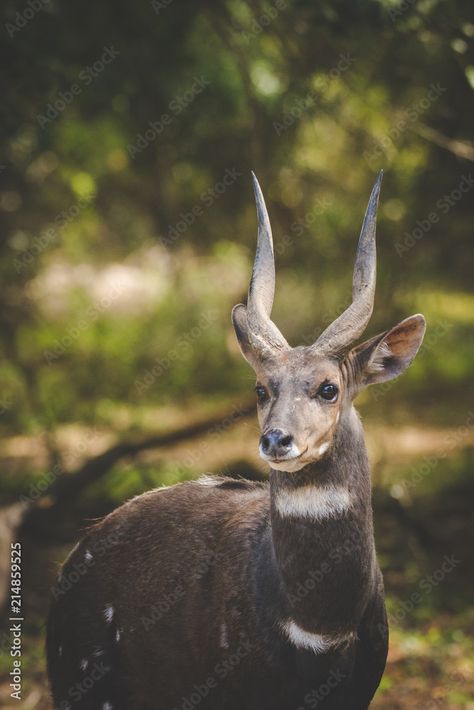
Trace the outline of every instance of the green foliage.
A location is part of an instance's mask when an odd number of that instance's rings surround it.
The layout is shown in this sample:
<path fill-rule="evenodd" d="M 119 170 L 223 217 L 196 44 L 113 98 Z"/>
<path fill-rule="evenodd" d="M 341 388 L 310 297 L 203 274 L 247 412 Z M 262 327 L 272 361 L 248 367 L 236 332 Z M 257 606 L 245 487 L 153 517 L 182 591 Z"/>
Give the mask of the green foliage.
<path fill-rule="evenodd" d="M 416 309 L 427 312 L 429 328 L 445 328 L 405 380 L 400 393 L 427 394 L 434 380 L 446 393 L 466 381 L 472 352 L 471 245 L 471 200 L 468 193 L 453 194 L 471 167 L 458 153 L 471 137 L 472 92 L 470 54 L 473 26 L 468 3 L 337 2 L 266 2 L 254 7 L 238 0 L 223 0 L 205 8 L 174 2 L 167 7 L 145 3 L 86 7 L 74 0 L 65 7 L 48 6 L 21 30 L 15 30 L 16 4 L 5 2 L 2 17 L 9 26 L 9 75 L 22 77 L 22 90 L 11 81 L 2 122 L 4 188 L 0 200 L 2 227 L 2 317 L 0 385 L 6 397 L 0 422 L 5 433 L 25 431 L 70 421 L 98 422 L 107 407 L 134 406 L 200 397 L 213 399 L 245 391 L 250 380 L 231 337 L 229 308 L 244 297 L 255 243 L 255 218 L 248 171 L 255 168 L 263 184 L 273 222 L 279 274 L 275 316 L 292 341 L 308 340 L 348 303 L 355 241 L 370 186 L 380 166 L 386 169 L 379 221 L 379 282 L 373 332 Z"/>

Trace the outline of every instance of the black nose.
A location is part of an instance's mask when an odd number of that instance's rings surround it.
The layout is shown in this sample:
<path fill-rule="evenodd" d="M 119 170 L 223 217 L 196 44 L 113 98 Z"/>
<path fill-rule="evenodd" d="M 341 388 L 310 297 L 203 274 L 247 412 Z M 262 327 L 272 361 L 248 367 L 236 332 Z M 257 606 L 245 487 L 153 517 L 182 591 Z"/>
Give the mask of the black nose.
<path fill-rule="evenodd" d="M 293 436 L 279 429 L 271 429 L 262 436 L 260 441 L 262 452 L 267 456 L 274 458 L 278 458 L 287 454 L 293 443 Z"/>

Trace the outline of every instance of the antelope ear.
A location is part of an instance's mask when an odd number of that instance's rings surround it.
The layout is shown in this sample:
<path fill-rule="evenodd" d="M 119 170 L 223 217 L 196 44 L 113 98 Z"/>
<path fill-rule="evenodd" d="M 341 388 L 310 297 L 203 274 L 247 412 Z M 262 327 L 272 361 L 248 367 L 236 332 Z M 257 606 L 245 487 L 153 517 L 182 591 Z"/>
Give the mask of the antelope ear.
<path fill-rule="evenodd" d="M 348 359 L 354 361 L 351 370 L 357 374 L 355 385 L 356 390 L 369 385 L 388 381 L 400 375 L 411 363 L 415 357 L 422 343 L 426 327 L 425 318 L 419 313 L 404 320 L 393 328 L 363 343 L 352 350 L 348 355 Z"/>
<path fill-rule="evenodd" d="M 258 361 L 250 340 L 249 333 L 249 329 L 247 317 L 247 308 L 242 304 L 238 304 L 232 309 L 232 313 L 231 315 L 234 328 L 242 354 L 249 364 L 255 369 Z"/>

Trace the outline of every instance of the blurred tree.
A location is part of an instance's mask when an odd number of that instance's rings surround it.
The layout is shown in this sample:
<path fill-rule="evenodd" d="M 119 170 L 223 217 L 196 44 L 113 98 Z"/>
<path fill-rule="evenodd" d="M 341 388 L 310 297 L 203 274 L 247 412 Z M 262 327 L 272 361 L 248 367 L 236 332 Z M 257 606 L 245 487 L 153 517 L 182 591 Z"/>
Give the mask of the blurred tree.
<path fill-rule="evenodd" d="M 10 432 L 36 427 L 52 431 L 60 421 L 110 419 L 118 405 L 184 399 L 194 394 L 220 398 L 247 387 L 248 378 L 229 339 L 228 308 L 244 295 L 255 238 L 255 221 L 249 177 L 250 168 L 260 176 L 274 225 L 280 278 L 276 307 L 282 326 L 292 339 L 313 337 L 318 320 L 331 318 L 347 303 L 355 240 L 374 174 L 382 167 L 387 171 L 380 214 L 380 275 L 375 328 L 424 304 L 433 325 L 451 334 L 427 353 L 420 387 L 435 374 L 451 386 L 462 386 L 468 370 L 470 344 L 466 334 L 472 322 L 471 170 L 474 97 L 473 5 L 465 0 L 415 2 L 391 0 L 294 1 L 186 3 L 180 0 L 103 4 L 5 1 L 2 8 L 2 138 L 0 216 L 2 233 L 0 314 L 2 318 L 0 383 L 4 396 L 1 423 Z"/>

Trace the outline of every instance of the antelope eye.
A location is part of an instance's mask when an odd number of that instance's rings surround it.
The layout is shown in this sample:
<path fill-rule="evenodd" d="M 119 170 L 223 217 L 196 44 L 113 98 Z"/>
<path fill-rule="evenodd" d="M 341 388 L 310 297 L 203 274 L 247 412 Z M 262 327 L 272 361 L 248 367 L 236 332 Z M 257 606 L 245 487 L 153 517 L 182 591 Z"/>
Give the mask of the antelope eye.
<path fill-rule="evenodd" d="M 267 391 L 265 387 L 261 385 L 256 385 L 255 389 L 257 396 L 259 402 L 263 402 L 268 398 L 268 394 Z"/>
<path fill-rule="evenodd" d="M 327 401 L 336 402 L 338 394 L 338 389 L 336 385 L 328 383 L 326 383 L 319 388 L 318 393 L 321 397 Z"/>

